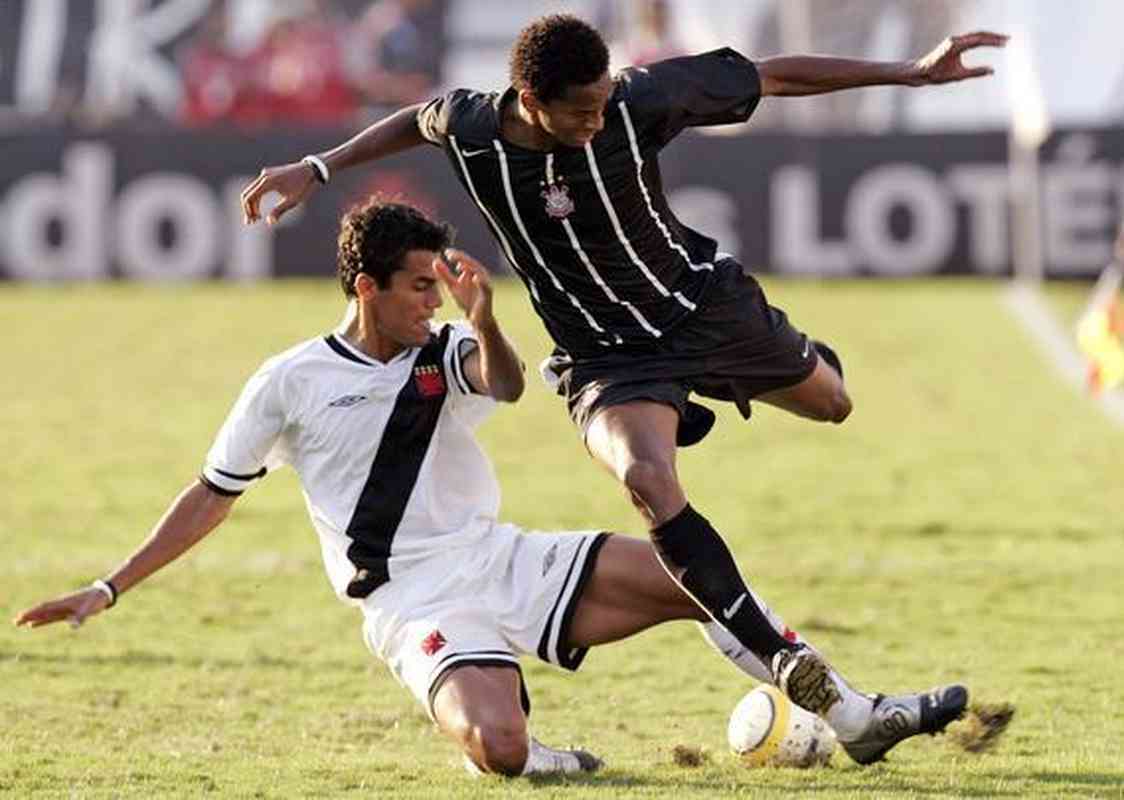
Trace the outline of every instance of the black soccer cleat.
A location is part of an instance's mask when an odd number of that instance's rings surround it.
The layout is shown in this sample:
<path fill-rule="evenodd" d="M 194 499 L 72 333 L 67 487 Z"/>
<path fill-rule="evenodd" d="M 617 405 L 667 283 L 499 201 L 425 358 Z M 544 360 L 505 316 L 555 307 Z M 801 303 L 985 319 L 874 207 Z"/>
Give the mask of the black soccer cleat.
<path fill-rule="evenodd" d="M 866 765 L 882 760 L 888 751 L 905 739 L 921 734 L 935 734 L 943 731 L 947 725 L 960 717 L 967 706 L 968 690 L 962 685 L 951 685 L 936 688 L 924 693 L 893 696 L 875 695 L 872 714 L 866 729 L 856 740 L 840 741 L 840 745 L 855 762 Z"/>

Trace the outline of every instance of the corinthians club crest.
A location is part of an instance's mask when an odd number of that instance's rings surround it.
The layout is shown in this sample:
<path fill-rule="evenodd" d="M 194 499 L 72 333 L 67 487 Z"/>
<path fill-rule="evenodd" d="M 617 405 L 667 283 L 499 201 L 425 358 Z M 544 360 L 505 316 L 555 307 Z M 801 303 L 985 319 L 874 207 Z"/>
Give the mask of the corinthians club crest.
<path fill-rule="evenodd" d="M 559 176 L 554 183 L 547 185 L 541 194 L 545 202 L 545 211 L 551 217 L 558 220 L 562 220 L 569 216 L 575 209 L 575 205 L 569 194 L 569 189 L 563 181 L 563 177 Z"/>

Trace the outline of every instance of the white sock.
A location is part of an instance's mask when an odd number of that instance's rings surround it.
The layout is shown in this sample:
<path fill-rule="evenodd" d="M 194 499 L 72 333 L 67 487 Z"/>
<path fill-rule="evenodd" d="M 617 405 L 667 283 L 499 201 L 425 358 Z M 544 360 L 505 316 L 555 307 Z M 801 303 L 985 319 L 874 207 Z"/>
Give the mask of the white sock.
<path fill-rule="evenodd" d="M 866 730 L 873 708 L 873 702 L 869 697 L 854 690 L 838 672 L 832 669 L 831 674 L 840 692 L 841 702 L 835 704 L 824 716 L 826 722 L 834 729 L 840 740 L 849 741 L 856 739 Z M 738 641 L 730 632 L 716 622 L 700 623 L 700 629 L 710 644 L 744 673 L 760 682 L 773 683 L 771 667 Z M 778 632 L 791 641 L 812 647 L 807 641 L 793 631 L 751 590 L 751 595 Z"/>
<path fill-rule="evenodd" d="M 743 645 L 727 630 L 718 623 L 711 621 L 706 623 L 699 623 L 704 636 L 713 647 L 744 673 L 761 682 L 772 683 L 771 665 L 763 661 L 751 651 Z M 787 627 L 783 620 L 750 588 L 749 595 L 777 632 L 788 640 L 797 643 L 804 643 L 804 639 Z"/>
<path fill-rule="evenodd" d="M 855 691 L 833 667 L 830 673 L 839 690 L 841 701 L 833 705 L 823 717 L 835 731 L 840 741 L 854 741 L 866 730 L 873 711 L 873 701 L 869 696 Z"/>
<path fill-rule="evenodd" d="M 525 776 L 530 775 L 560 773 L 573 773 L 582 771 L 581 765 L 576 755 L 570 751 L 551 748 L 539 743 L 534 737 L 529 737 L 528 756 L 521 774 Z"/>
<path fill-rule="evenodd" d="M 712 621 L 705 623 L 699 622 L 699 629 L 713 648 L 730 661 L 742 672 L 758 681 L 771 683 L 770 668 L 751 651 L 745 647 L 731 634 L 716 622 Z"/>

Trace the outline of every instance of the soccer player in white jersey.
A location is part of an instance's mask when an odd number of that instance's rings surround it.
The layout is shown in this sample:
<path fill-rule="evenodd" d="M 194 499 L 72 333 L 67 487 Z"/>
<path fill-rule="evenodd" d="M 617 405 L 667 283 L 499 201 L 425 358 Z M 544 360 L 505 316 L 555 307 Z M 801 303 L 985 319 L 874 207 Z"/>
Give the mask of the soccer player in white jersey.
<path fill-rule="evenodd" d="M 339 240 L 338 271 L 343 289 L 356 308 L 333 333 L 306 341 L 265 362 L 250 378 L 208 453 L 202 473 L 173 501 L 146 541 L 113 572 L 84 589 L 35 606 L 16 617 L 15 624 L 35 627 L 65 620 L 79 626 L 210 533 L 226 518 L 238 496 L 266 474 L 287 463 L 297 471 L 330 581 L 341 600 L 362 610 L 365 640 L 440 727 L 458 743 L 471 770 L 514 775 L 596 769 L 600 762 L 586 751 L 549 749 L 528 735 L 529 701 L 517 659 L 527 653 L 569 670 L 578 669 L 588 648 L 626 637 L 663 621 L 697 619 L 710 642 L 739 668 L 759 680 L 773 680 L 768 666 L 715 622 L 668 576 L 651 547 L 642 540 L 595 531 L 527 535 L 516 527 L 498 522 L 499 492 L 491 465 L 475 440 L 474 429 L 501 401 L 516 401 L 524 391 L 523 365 L 492 312 L 492 288 L 484 268 L 463 252 L 447 250 L 451 232 L 410 207 L 376 198 L 344 215 Z M 935 698 L 964 694 L 962 687 L 944 687 L 918 703 L 916 694 L 887 699 L 879 707 L 894 717 L 868 712 L 860 744 L 872 758 L 919 731 L 935 731 L 960 710 Z M 467 322 L 434 324 L 434 313 L 442 303 L 441 282 L 467 315 Z M 777 634 L 794 643 L 800 639 L 754 595 Z"/>
<path fill-rule="evenodd" d="M 525 26 L 511 49 L 509 88 L 501 92 L 458 88 L 380 120 L 344 144 L 286 165 L 266 168 L 241 194 L 246 223 L 261 219 L 260 202 L 271 191 L 282 197 L 266 217 L 271 222 L 307 199 L 337 172 L 425 144 L 440 149 L 521 280 L 556 347 L 543 372 L 562 396 L 590 454 L 620 482 L 646 523 L 660 561 L 689 595 L 744 646 L 771 665 L 778 684 L 796 704 L 834 720 L 843 747 L 860 761 L 871 757 L 861 742 L 874 703 L 832 679 L 832 670 L 814 650 L 786 640 L 774 630 L 715 525 L 689 502 L 676 470 L 677 447 L 695 444 L 707 435 L 716 418 L 712 410 L 690 400 L 692 393 L 732 403 L 748 419 L 752 402 L 764 402 L 816 421 L 842 423 L 852 410 L 840 359 L 832 348 L 797 329 L 741 264 L 720 252 L 716 241 L 676 219 L 663 189 L 658 156 L 686 128 L 746 122 L 764 97 L 817 94 L 871 85 L 926 86 L 975 79 L 992 73 L 989 66 L 965 66 L 961 56 L 975 48 L 1003 46 L 1007 37 L 986 31 L 951 37 L 915 61 L 881 62 L 814 56 L 779 56 L 753 61 L 729 47 L 610 72 L 607 46 L 596 29 L 571 15 L 550 15 Z M 924 730 L 924 696 L 917 695 L 907 728 Z M 941 694 L 933 701 L 950 713 L 964 698 Z"/>

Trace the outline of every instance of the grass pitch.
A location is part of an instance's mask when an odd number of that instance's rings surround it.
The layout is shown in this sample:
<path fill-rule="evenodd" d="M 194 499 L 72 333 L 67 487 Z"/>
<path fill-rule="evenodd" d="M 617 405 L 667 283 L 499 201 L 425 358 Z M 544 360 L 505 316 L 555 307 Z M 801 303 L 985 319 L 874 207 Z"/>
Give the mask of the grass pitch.
<path fill-rule="evenodd" d="M 583 743 L 606 759 L 607 770 L 586 779 L 534 781 L 466 780 L 455 753 L 361 642 L 358 615 L 332 598 L 293 474 L 281 472 L 247 494 L 226 524 L 192 552 L 76 632 L 62 625 L 31 632 L 0 625 L 0 795 L 78 797 L 732 797 L 1124 797 L 1124 692 L 1115 669 L 1122 658 L 1120 573 L 1124 572 L 1124 434 L 1055 377 L 1002 307 L 1000 285 L 980 282 L 773 282 L 769 294 L 799 326 L 832 342 L 842 354 L 857 411 L 842 427 L 817 426 L 759 406 L 747 425 L 729 408 L 706 443 L 682 452 L 680 468 L 690 496 L 726 536 L 753 585 L 863 689 L 893 691 L 964 679 L 980 702 L 1016 706 L 1011 730 L 988 752 L 968 754 L 944 738 L 911 740 L 880 765 L 859 769 L 838 753 L 831 768 L 812 772 L 744 769 L 724 748 L 725 717 L 750 685 L 706 646 L 692 624 L 673 624 L 592 653 L 577 676 L 526 660 L 536 734 L 548 743 Z M 2 288 L 0 306 L 4 358 L 0 534 L 7 574 L 0 604 L 5 615 L 101 575 L 141 540 L 174 494 L 193 477 L 242 382 L 266 356 L 334 325 L 342 307 L 337 288 L 326 281 L 254 286 Z M 614 483 L 588 460 L 558 400 L 533 378 L 524 401 L 497 414 L 482 432 L 504 485 L 504 518 L 539 529 L 601 527 L 642 534 L 639 521 Z M 517 285 L 502 287 L 497 310 L 532 366 L 547 350 L 546 339 Z M 1056 287 L 1052 298 L 1060 309 L 1080 308 L 1081 287 Z"/>

